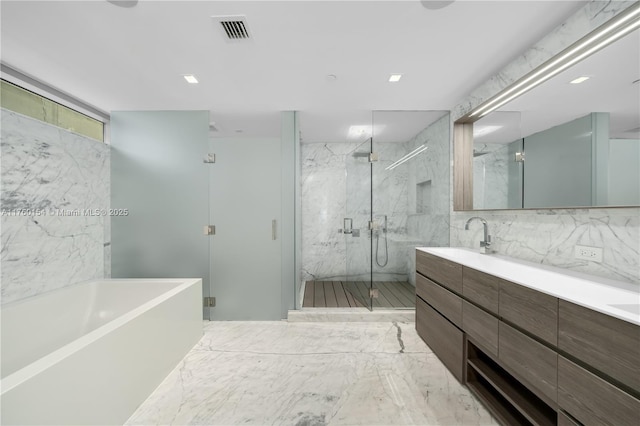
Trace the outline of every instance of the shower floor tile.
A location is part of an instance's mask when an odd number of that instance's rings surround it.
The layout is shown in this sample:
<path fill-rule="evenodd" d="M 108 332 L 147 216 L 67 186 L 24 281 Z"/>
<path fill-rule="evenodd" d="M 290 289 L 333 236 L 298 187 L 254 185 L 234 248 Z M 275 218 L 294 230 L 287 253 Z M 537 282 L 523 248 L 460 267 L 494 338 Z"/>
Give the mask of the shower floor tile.
<path fill-rule="evenodd" d="M 282 322 L 205 322 L 205 334 L 201 340 L 129 419 L 127 425 L 171 424 L 180 425 L 463 425 L 497 424 L 476 398 L 452 376 L 424 342 L 416 335 L 414 323 L 292 323 Z"/>
<path fill-rule="evenodd" d="M 302 308 L 308 308 L 313 307 L 317 308 L 334 307 L 345 308 L 364 307 L 368 305 L 369 289 L 369 283 L 362 281 L 306 281 Z M 415 288 L 407 282 L 374 282 L 373 287 L 378 290 L 378 297 L 373 299 L 373 308 L 415 308 Z"/>

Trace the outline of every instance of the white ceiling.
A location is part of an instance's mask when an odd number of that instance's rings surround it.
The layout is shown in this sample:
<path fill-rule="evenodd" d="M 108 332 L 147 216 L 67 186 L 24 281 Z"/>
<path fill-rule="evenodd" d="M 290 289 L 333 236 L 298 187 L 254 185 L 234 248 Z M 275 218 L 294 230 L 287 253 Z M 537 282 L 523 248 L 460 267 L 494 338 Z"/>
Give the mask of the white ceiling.
<path fill-rule="evenodd" d="M 102 0 L 61 2 L 1 1 L 1 59 L 5 63 L 105 111 L 119 110 L 208 109 L 221 135 L 265 136 L 279 135 L 279 110 L 299 110 L 308 129 L 325 129 L 308 134 L 307 141 L 331 140 L 345 137 L 336 130 L 346 123 L 359 124 L 363 112 L 374 110 L 447 110 L 584 5 L 585 1 L 457 1 L 444 8 L 432 11 L 419 1 L 144 1 L 127 9 Z M 211 21 L 211 15 L 244 15 L 253 39 L 245 42 L 225 41 L 222 30 Z M 189 86 L 181 76 L 194 73 L 201 83 Z M 390 73 L 403 73 L 400 83 L 388 83 Z M 337 80 L 328 79 L 327 74 L 337 75 Z"/>

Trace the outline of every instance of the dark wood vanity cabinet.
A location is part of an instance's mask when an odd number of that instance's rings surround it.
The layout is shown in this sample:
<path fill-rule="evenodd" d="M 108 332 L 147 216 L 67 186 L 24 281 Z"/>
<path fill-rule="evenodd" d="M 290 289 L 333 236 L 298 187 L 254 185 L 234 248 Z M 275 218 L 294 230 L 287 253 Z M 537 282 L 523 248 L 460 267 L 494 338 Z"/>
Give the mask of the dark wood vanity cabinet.
<path fill-rule="evenodd" d="M 416 326 L 418 333 L 460 382 L 467 385 L 502 424 L 564 425 L 640 425 L 640 327 L 472 268 L 417 250 L 416 285 Z"/>
<path fill-rule="evenodd" d="M 554 350 L 529 337 L 503 322 L 500 322 L 499 343 L 499 360 L 504 368 L 526 385 L 534 393 L 552 407 L 555 407 L 557 400 L 557 385 L 558 355 Z"/>
<path fill-rule="evenodd" d="M 469 338 L 475 342 L 477 346 L 483 349 L 484 351 L 496 356 L 498 355 L 498 340 L 499 322 L 497 318 L 476 306 L 464 300 L 463 305 L 463 329 Z"/>
<path fill-rule="evenodd" d="M 494 314 L 498 314 L 499 295 L 501 279 L 470 268 L 463 267 L 463 294 L 466 299 Z"/>
<path fill-rule="evenodd" d="M 419 273 L 446 288 L 458 294 L 462 294 L 462 265 L 447 260 L 421 251 L 416 254 L 416 268 Z"/>
<path fill-rule="evenodd" d="M 558 398 L 560 407 L 570 414 L 584 425 L 608 425 L 612 426 L 627 425 L 640 425 L 640 401 L 597 375 L 560 356 L 558 360 L 559 364 L 558 375 Z"/>
<path fill-rule="evenodd" d="M 421 275 L 416 275 L 416 292 L 417 296 L 424 300 L 428 300 L 431 306 L 458 327 L 462 327 L 462 298 L 449 291 Z"/>
<path fill-rule="evenodd" d="M 464 355 L 464 333 L 456 327 L 425 302 L 418 298 L 416 308 L 416 327 L 418 334 L 429 346 L 449 370 L 459 381 L 464 382 L 464 377 L 465 358 Z"/>
<path fill-rule="evenodd" d="M 557 345 L 558 299 L 554 297 L 520 285 L 514 284 L 502 279 L 502 284 L 500 290 L 499 311 L 499 315 L 503 321 L 508 322 L 554 346 Z"/>
<path fill-rule="evenodd" d="M 585 308 L 560 299 L 559 308 L 559 321 L 558 325 L 559 335 L 558 349 L 580 360 L 606 375 L 628 387 L 637 390 L 640 394 L 640 327 L 622 320 Z"/>

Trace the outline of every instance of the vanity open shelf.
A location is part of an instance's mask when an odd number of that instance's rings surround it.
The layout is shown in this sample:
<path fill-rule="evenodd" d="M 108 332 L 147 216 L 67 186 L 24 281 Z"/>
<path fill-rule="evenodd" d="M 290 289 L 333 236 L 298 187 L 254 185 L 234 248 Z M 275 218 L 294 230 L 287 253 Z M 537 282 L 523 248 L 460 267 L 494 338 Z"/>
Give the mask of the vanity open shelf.
<path fill-rule="evenodd" d="M 500 423 L 507 425 L 586 425 L 637 426 L 640 419 L 640 319 L 620 311 L 609 311 L 609 306 L 639 296 L 638 290 L 630 285 L 563 273 L 557 269 L 485 255 L 462 249 L 429 248 L 416 251 L 416 328 L 418 333 L 456 378 L 468 386 Z"/>
<path fill-rule="evenodd" d="M 487 406 L 491 406 L 495 416 L 503 417 L 506 424 L 531 424 L 539 426 L 556 425 L 556 411 L 539 398 L 467 339 L 467 384 Z"/>

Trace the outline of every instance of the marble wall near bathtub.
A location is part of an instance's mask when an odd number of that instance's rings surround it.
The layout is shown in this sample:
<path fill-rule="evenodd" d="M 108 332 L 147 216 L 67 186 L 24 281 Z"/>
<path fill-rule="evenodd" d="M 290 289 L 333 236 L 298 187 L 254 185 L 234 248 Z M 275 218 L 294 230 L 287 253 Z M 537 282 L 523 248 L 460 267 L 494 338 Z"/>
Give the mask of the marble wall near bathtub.
<path fill-rule="evenodd" d="M 76 283 L 105 277 L 105 248 L 109 240 L 108 230 L 105 226 L 108 219 L 102 212 L 89 214 L 81 209 L 109 209 L 109 149 L 108 145 L 25 116 L 3 109 L 1 113 L 1 207 L 3 214 L 1 218 L 1 295 L 3 304 Z M 30 211 L 28 215 L 11 215 L 20 210 Z"/>
<path fill-rule="evenodd" d="M 640 208 L 611 208 L 607 209 L 569 209 L 488 211 L 470 212 L 451 212 L 451 246 L 477 247 L 482 228 L 475 224 L 470 231 L 464 231 L 464 224 L 470 216 L 480 215 L 488 221 L 493 240 L 493 248 L 497 253 L 535 262 L 557 266 L 576 271 L 640 284 Z M 627 1 L 592 1 L 543 39 L 459 103 L 451 113 L 454 121 L 485 100 L 634 3 Z M 574 259 L 575 244 L 604 247 L 604 258 L 602 264 Z"/>

